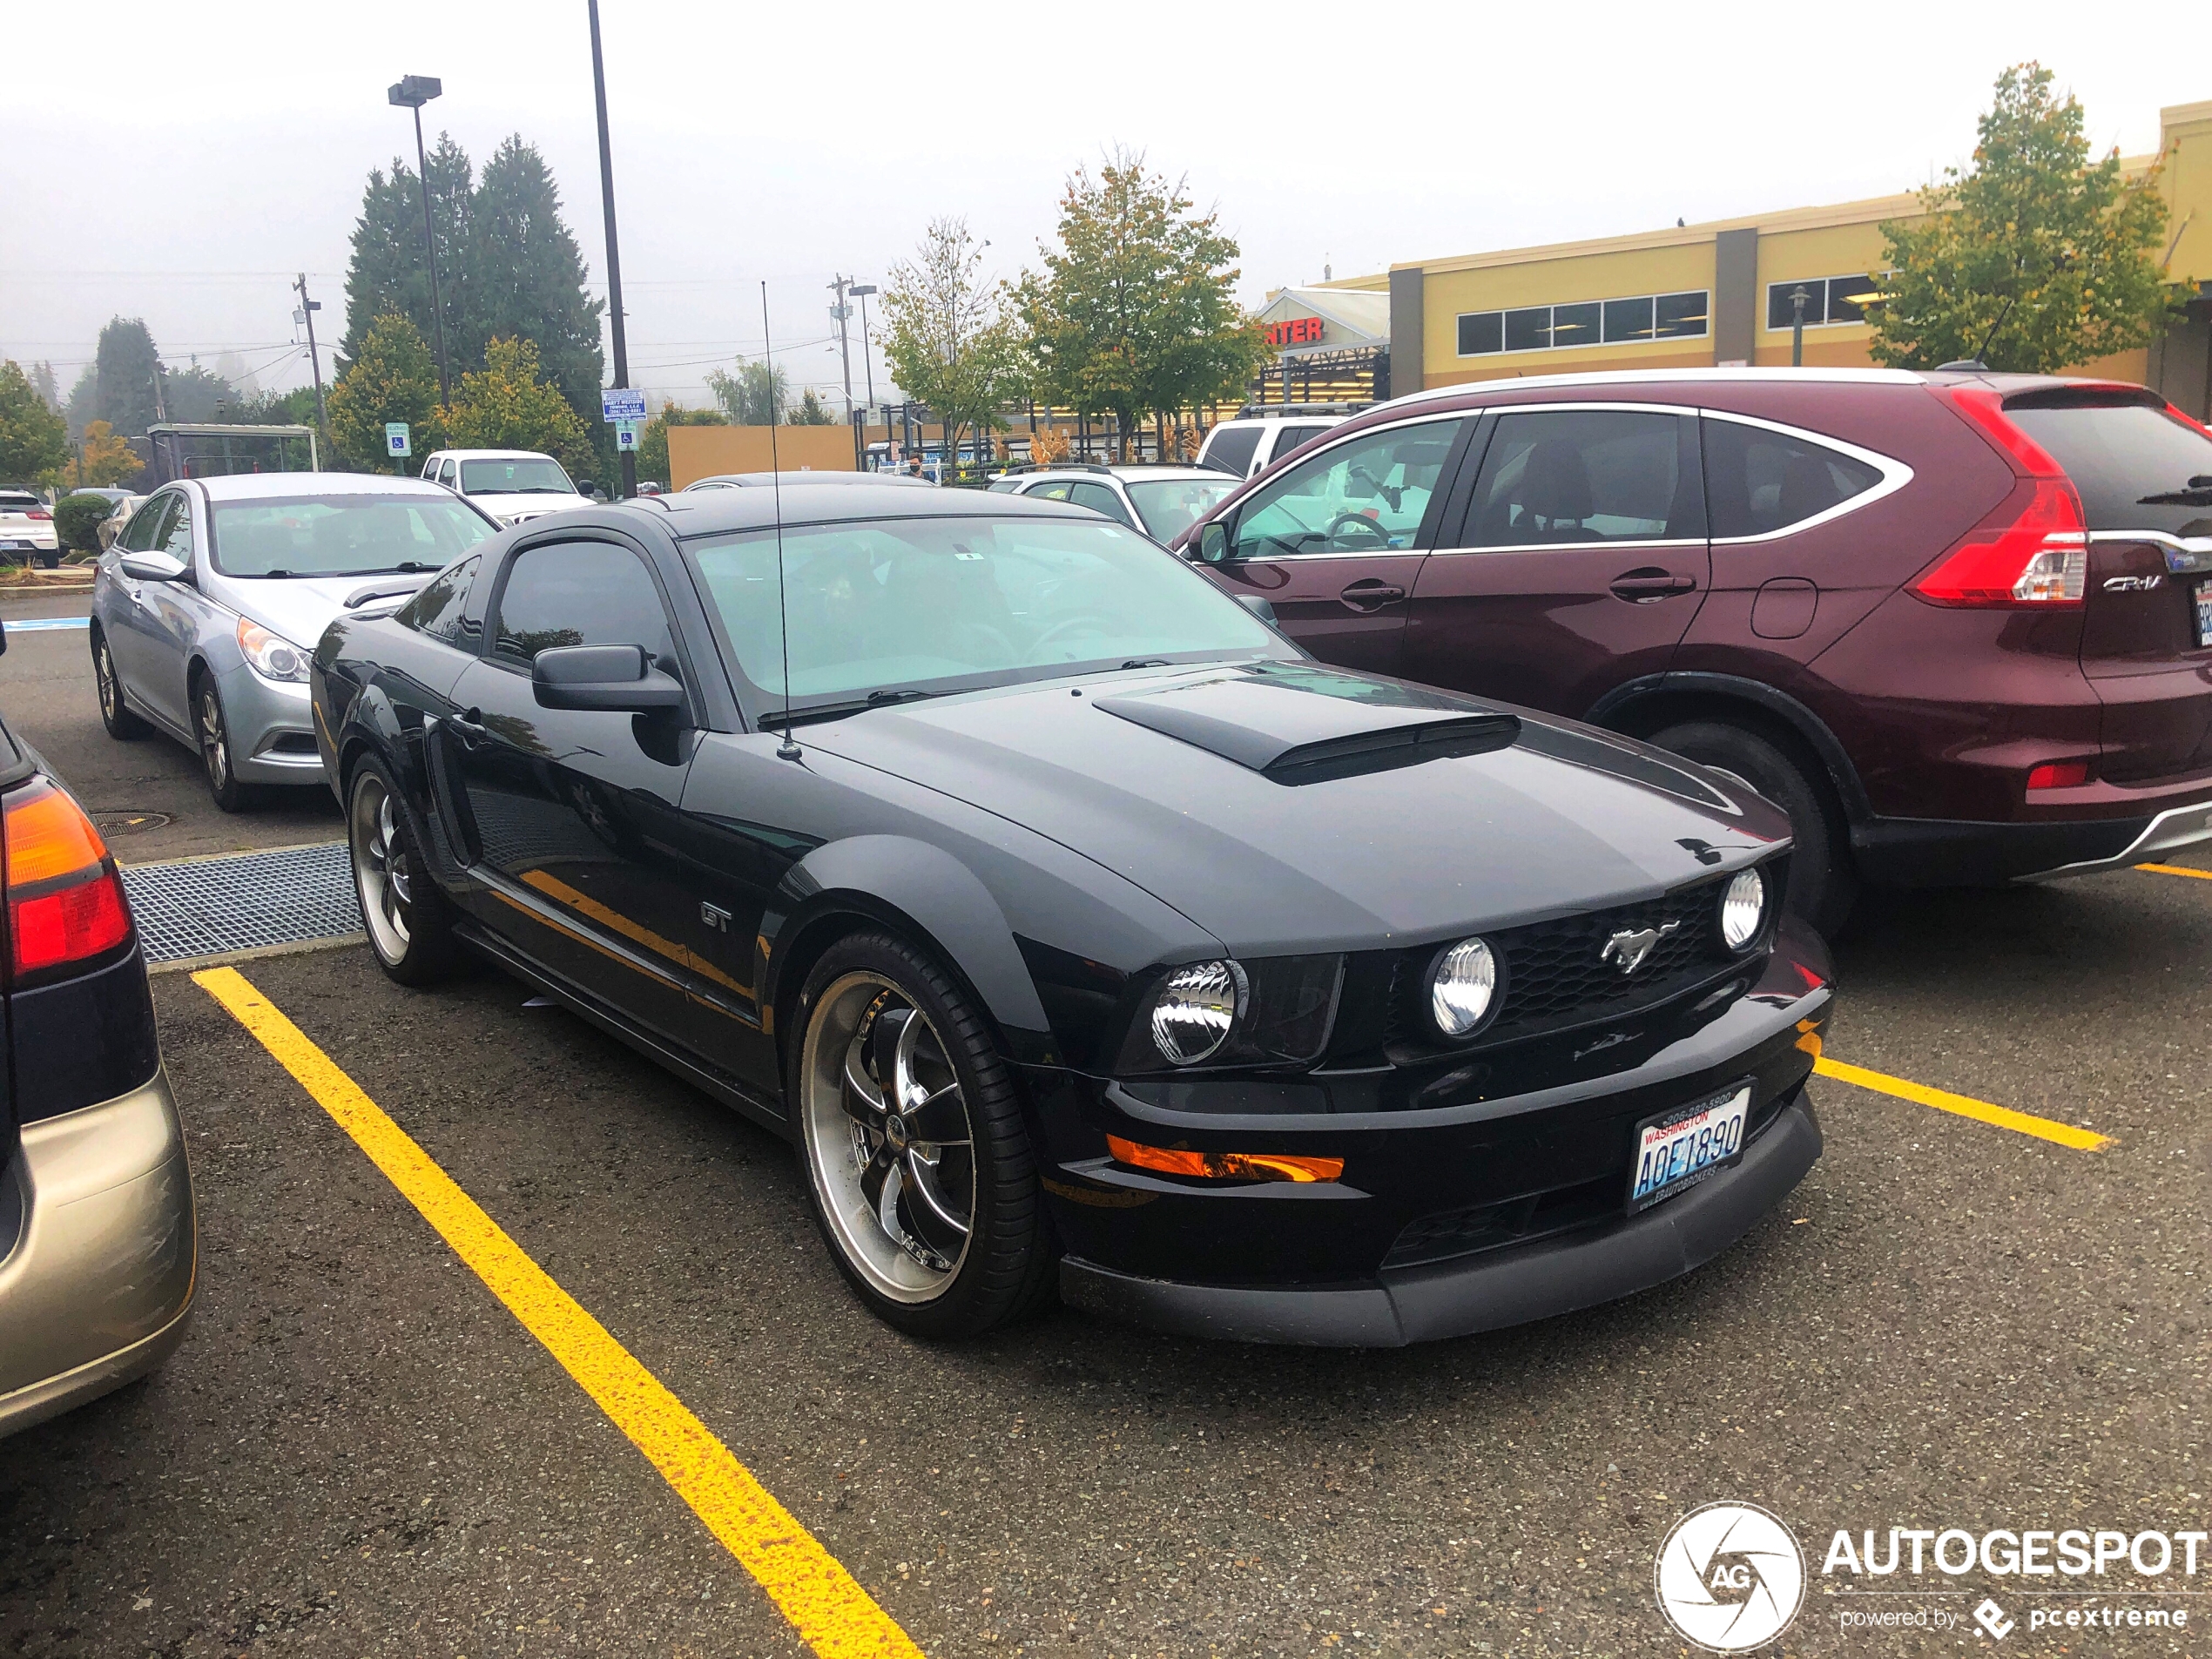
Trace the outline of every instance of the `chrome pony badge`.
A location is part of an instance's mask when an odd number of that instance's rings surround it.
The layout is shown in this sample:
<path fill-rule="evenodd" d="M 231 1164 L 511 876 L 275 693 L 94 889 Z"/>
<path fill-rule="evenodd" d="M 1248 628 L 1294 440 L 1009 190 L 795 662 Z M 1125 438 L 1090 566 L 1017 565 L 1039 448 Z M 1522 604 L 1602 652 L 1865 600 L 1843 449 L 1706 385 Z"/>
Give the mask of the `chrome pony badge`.
<path fill-rule="evenodd" d="M 1614 933 L 1600 953 L 1600 961 L 1617 961 L 1624 976 L 1631 974 L 1639 968 L 1662 938 L 1678 930 L 1683 923 L 1673 921 L 1656 929 L 1622 930 Z"/>

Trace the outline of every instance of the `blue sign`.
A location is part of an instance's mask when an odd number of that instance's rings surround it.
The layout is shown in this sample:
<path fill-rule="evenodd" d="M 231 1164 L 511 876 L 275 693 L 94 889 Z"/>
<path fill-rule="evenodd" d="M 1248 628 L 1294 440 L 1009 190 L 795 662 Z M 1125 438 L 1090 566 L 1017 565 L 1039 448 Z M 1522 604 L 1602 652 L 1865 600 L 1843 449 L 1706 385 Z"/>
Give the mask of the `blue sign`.
<path fill-rule="evenodd" d="M 644 391 L 621 388 L 606 388 L 602 391 L 603 421 L 612 422 L 627 420 L 642 421 L 646 418 L 645 396 Z"/>
<path fill-rule="evenodd" d="M 408 425 L 403 422 L 388 422 L 385 428 L 388 445 L 388 453 L 394 457 L 408 457 L 411 454 Z"/>

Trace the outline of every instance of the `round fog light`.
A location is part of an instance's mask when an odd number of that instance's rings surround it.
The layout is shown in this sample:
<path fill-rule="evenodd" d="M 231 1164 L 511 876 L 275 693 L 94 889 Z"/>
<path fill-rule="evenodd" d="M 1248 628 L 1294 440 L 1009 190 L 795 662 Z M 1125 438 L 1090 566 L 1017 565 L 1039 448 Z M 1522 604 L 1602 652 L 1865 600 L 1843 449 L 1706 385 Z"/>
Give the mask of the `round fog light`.
<path fill-rule="evenodd" d="M 1432 1016 L 1439 1030 L 1448 1038 L 1464 1036 L 1481 1022 L 1491 1006 L 1497 982 L 1497 963 L 1491 948 L 1480 938 L 1471 938 L 1450 948 L 1440 957 L 1430 976 L 1430 1002 Z"/>
<path fill-rule="evenodd" d="M 1743 951 L 1757 939 L 1762 928 L 1767 897 L 1766 883 L 1762 872 L 1755 868 L 1740 872 L 1726 885 L 1720 907 L 1720 926 L 1724 944 L 1732 951 Z"/>
<path fill-rule="evenodd" d="M 1153 1040 L 1161 1055 L 1174 1065 L 1187 1066 L 1201 1062 L 1219 1049 L 1229 1035 L 1245 1001 L 1247 982 L 1242 968 L 1231 960 L 1216 960 L 1185 966 L 1170 973 L 1155 995 L 1149 1022 Z"/>

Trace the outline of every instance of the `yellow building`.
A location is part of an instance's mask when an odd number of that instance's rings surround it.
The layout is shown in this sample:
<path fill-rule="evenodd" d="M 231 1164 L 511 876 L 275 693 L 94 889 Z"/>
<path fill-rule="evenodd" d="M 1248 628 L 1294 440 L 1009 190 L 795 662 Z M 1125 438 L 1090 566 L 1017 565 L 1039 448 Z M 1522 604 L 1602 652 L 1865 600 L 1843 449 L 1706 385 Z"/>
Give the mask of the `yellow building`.
<path fill-rule="evenodd" d="M 1394 264 L 1388 273 L 1321 286 L 1388 294 L 1389 392 L 1534 374 L 1741 364 L 1788 365 L 1795 294 L 1805 293 L 1804 361 L 1815 366 L 1870 365 L 1871 333 L 1852 296 L 1865 294 L 1883 259 L 1882 222 L 1919 216 L 1919 197 L 1906 194 L 1599 239 Z M 2148 384 L 2200 419 L 2212 408 L 2212 101 L 2161 110 L 2162 189 L 2171 211 L 2162 260 L 2168 277 L 2195 288 L 2188 314 L 2149 346 L 2079 368 Z M 1298 310 L 1295 289 L 1277 296 L 1267 315 L 1276 322 Z M 2148 168 L 2155 156 L 2123 161 L 2131 173 Z"/>

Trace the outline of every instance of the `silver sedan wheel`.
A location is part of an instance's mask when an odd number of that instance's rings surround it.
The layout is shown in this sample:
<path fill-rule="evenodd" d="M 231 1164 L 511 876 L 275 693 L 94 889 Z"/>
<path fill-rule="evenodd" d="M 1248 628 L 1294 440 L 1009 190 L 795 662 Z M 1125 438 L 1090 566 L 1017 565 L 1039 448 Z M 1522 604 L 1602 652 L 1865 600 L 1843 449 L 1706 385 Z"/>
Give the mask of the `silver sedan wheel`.
<path fill-rule="evenodd" d="M 968 1251 L 977 1202 L 973 1136 L 963 1091 L 943 1042 L 928 1020 L 898 986 L 864 970 L 842 976 L 823 992 L 807 1027 L 801 1061 L 799 1107 L 812 1177 L 833 1237 L 852 1267 L 881 1295 L 907 1304 L 930 1303 L 950 1288 Z"/>
<path fill-rule="evenodd" d="M 396 963 L 405 958 L 410 944 L 413 873 L 405 844 L 401 838 L 395 804 L 380 777 L 365 770 L 356 785 L 349 822 L 349 838 L 359 903 L 371 944 L 386 963 Z"/>
<path fill-rule="evenodd" d="M 111 725 L 117 721 L 121 706 L 111 657 L 104 636 L 95 642 L 93 651 L 97 692 L 101 711 Z"/>
<path fill-rule="evenodd" d="M 205 766 L 212 786 L 219 791 L 230 779 L 230 763 L 226 732 L 219 698 L 212 685 L 203 685 L 199 700 L 199 733 Z"/>

